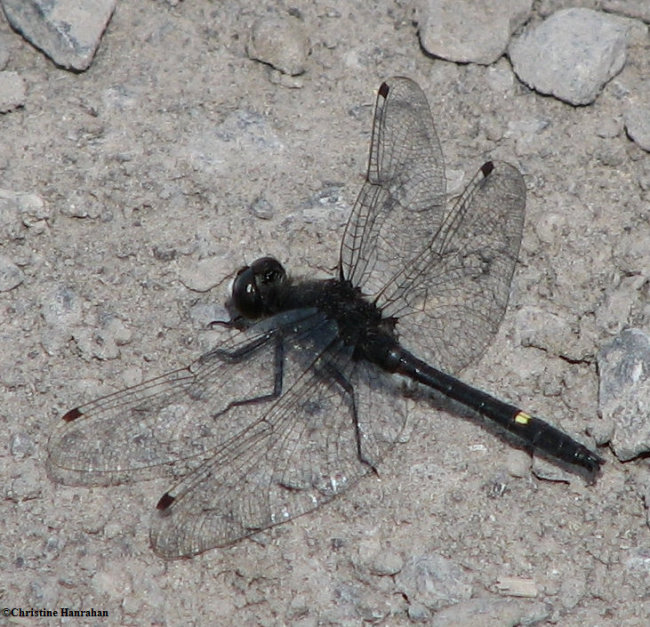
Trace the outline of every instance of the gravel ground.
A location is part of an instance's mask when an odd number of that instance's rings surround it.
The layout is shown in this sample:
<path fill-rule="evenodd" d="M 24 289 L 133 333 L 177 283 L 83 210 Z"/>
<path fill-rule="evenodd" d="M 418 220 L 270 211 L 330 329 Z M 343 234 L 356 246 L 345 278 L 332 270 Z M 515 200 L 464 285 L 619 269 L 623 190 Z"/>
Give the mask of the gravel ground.
<path fill-rule="evenodd" d="M 292 77 L 251 58 L 246 46 L 255 19 L 272 14 L 287 24 L 289 9 L 261 9 L 256 2 L 119 2 L 91 66 L 81 74 L 60 69 L 0 20 L 0 41 L 7 51 L 5 71 L 16 72 L 24 84 L 23 105 L 1 116 L 0 187 L 2 238 L 0 245 L 0 412 L 6 444 L 0 453 L 3 482 L 3 531 L 0 541 L 0 593 L 5 607 L 61 612 L 62 607 L 109 612 L 107 617 L 70 619 L 75 624 L 402 624 L 426 620 L 438 625 L 646 625 L 650 609 L 649 459 L 621 463 L 605 445 L 599 449 L 608 462 L 595 486 L 528 456 L 470 419 L 414 403 L 410 431 L 378 471 L 334 503 L 250 540 L 188 560 L 162 561 L 148 547 L 148 525 L 156 502 L 169 485 L 159 481 L 109 488 L 71 488 L 50 483 L 44 468 L 48 435 L 62 413 L 81 402 L 190 362 L 217 340 L 205 323 L 220 315 L 233 269 L 264 254 L 275 255 L 296 274 L 326 276 L 334 266 L 345 221 L 365 174 L 375 90 L 386 76 L 409 75 L 428 95 L 445 155 L 450 192 L 459 192 L 487 157 L 516 163 L 526 178 L 528 193 L 524 238 L 509 308 L 494 345 L 462 378 L 547 418 L 578 437 L 607 432 L 598 413 L 597 353 L 627 326 L 649 331 L 650 157 L 625 126 L 630 104 L 650 94 L 650 48 L 642 20 L 633 20 L 624 67 L 586 107 L 534 92 L 517 79 L 506 56 L 487 65 L 455 63 L 428 56 L 419 45 L 412 3 L 291 3 L 302 32 L 283 34 L 297 43 L 288 64 L 303 62 L 305 73 Z M 543 2 L 523 22 L 536 23 L 562 3 Z M 32 618 L 25 624 L 49 624 L 61 618 Z M 309 37 L 311 54 L 300 48 L 301 37 Z M 641 126 L 650 116 L 633 109 Z M 261 57 L 275 53 L 261 42 Z"/>

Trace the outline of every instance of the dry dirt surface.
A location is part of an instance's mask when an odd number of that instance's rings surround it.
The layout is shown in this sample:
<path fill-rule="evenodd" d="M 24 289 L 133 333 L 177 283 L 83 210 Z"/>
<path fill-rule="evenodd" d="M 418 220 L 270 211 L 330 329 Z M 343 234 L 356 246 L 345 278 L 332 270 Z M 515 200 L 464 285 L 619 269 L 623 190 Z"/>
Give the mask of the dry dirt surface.
<path fill-rule="evenodd" d="M 162 561 L 149 547 L 148 528 L 166 481 L 92 489 L 52 484 L 45 471 L 48 436 L 64 412 L 83 402 L 191 362 L 219 339 L 207 323 L 222 316 L 232 271 L 262 255 L 274 255 L 296 275 L 328 276 L 335 266 L 343 227 L 364 177 L 376 88 L 388 76 L 407 75 L 418 81 L 429 99 L 444 152 L 450 192 L 457 194 L 488 157 L 511 161 L 524 173 L 528 194 L 523 242 L 508 310 L 496 339 L 479 363 L 462 373 L 463 379 L 544 417 L 593 445 L 587 433 L 599 433 L 597 353 L 625 326 L 649 329 L 648 278 L 650 156 L 624 132 L 622 113 L 626 100 L 650 73 L 648 40 L 630 43 L 625 66 L 590 106 L 576 107 L 534 92 L 516 79 L 506 56 L 490 65 L 458 64 L 429 56 L 420 48 L 412 3 L 299 2 L 272 9 L 254 2 L 119 2 L 89 70 L 79 74 L 60 69 L 0 19 L 0 33 L 10 52 L 6 69 L 20 74 L 26 85 L 25 105 L 0 116 L 0 189 L 28 194 L 12 198 L 18 212 L 3 218 L 0 246 L 8 278 L 20 277 L 19 285 L 0 293 L 0 342 L 2 533 L 0 537 L 0 595 L 3 607 L 59 612 L 58 618 L 22 618 L 18 624 L 52 624 L 61 620 L 61 607 L 109 615 L 71 619 L 70 624 L 336 625 L 433 623 L 439 625 L 646 625 L 650 611 L 650 535 L 647 521 L 650 475 L 647 458 L 620 463 L 605 444 L 598 451 L 608 460 L 595 486 L 548 463 L 535 462 L 477 420 L 412 401 L 410 428 L 377 472 L 325 507 L 228 548 L 212 550 L 192 559 Z M 250 57 L 245 47 L 255 20 L 266 15 L 287 16 L 290 8 L 311 42 L 304 73 L 291 78 Z"/>

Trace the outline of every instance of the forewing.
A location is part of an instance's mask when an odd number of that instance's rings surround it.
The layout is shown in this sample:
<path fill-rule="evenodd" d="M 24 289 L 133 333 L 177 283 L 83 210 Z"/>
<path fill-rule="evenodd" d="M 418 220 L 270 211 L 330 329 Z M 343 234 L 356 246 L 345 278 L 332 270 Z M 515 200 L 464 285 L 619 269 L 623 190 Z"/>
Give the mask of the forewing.
<path fill-rule="evenodd" d="M 385 316 L 399 317 L 397 331 L 404 346 L 443 370 L 454 373 L 478 358 L 496 333 L 507 305 L 512 277 L 519 251 L 523 227 L 526 191 L 523 177 L 515 167 L 503 162 L 489 162 L 484 165 L 445 219 L 438 232 L 421 254 L 394 276 L 382 291 L 377 301 Z"/>
<path fill-rule="evenodd" d="M 323 348 L 317 342 L 328 342 L 332 330 L 314 310 L 302 310 L 278 316 L 244 332 L 232 330 L 220 345 L 187 367 L 88 403 L 68 412 L 53 431 L 48 444 L 48 471 L 53 480 L 72 485 L 110 485 L 167 475 L 181 475 L 200 465 L 208 453 L 259 420 L 273 399 L 245 404 L 245 411 L 237 413 L 237 421 L 232 420 L 230 403 L 272 395 L 275 389 L 279 345 L 292 356 L 284 366 L 284 384 L 289 385 Z"/>
<path fill-rule="evenodd" d="M 382 84 L 377 97 L 367 177 L 349 219 L 342 242 L 340 254 L 340 270 L 342 277 L 349 280 L 367 295 L 376 295 L 387 281 L 409 263 L 431 239 L 442 223 L 445 198 L 445 182 L 443 158 L 426 97 L 417 84 L 408 78 L 395 77 Z"/>
<path fill-rule="evenodd" d="M 156 552 L 165 557 L 191 556 L 214 547 L 224 546 L 257 532 L 313 510 L 346 490 L 374 467 L 398 438 L 404 423 L 405 413 L 404 400 L 395 394 L 389 415 L 378 420 L 376 415 L 367 413 L 372 395 L 376 398 L 385 375 L 371 366 L 352 361 L 349 349 L 338 348 L 327 352 L 276 402 L 265 416 L 236 438 L 215 451 L 213 457 L 162 498 L 151 532 L 151 542 Z M 340 385 L 343 379 L 352 386 Z"/>

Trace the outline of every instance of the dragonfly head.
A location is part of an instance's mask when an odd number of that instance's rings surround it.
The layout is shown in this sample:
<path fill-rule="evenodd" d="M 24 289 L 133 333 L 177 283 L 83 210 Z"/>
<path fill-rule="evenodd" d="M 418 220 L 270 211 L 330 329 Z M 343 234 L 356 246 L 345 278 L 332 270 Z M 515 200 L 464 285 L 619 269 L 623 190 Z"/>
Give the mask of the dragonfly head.
<path fill-rule="evenodd" d="M 287 280 L 286 272 L 281 264 L 275 259 L 271 257 L 264 257 L 255 261 L 249 266 L 242 267 L 238 272 L 233 283 L 232 294 L 232 303 L 239 314 L 248 319 L 254 320 L 274 313 L 273 306 L 278 290 Z"/>

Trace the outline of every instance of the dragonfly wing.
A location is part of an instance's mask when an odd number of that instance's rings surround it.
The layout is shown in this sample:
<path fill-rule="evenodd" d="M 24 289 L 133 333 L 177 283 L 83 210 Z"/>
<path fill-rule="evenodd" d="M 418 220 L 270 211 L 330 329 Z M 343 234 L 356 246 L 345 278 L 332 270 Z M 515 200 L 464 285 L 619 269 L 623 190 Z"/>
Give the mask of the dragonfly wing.
<path fill-rule="evenodd" d="M 454 373 L 478 359 L 497 331 L 508 302 L 511 281 L 520 248 L 524 218 L 526 190 L 523 177 L 515 167 L 503 162 L 496 161 L 486 163 L 448 214 L 435 236 L 424 250 L 386 284 L 377 300 L 385 315 L 399 318 L 397 331 L 404 346 L 443 370 Z"/>
<path fill-rule="evenodd" d="M 280 359 L 286 386 L 321 349 L 317 342 L 329 342 L 330 329 L 325 327 L 323 316 L 311 310 L 301 310 L 275 317 L 275 328 L 270 320 L 243 332 L 231 330 L 227 339 L 189 366 L 85 404 L 68 412 L 53 431 L 48 444 L 48 472 L 55 481 L 72 485 L 110 485 L 168 475 L 180 475 L 201 464 L 208 453 L 257 420 L 268 409 L 277 386 L 276 375 Z M 246 412 L 238 412 L 238 423 L 231 419 L 232 402 L 246 402 Z M 307 341 L 302 338 L 306 334 L 313 339 Z"/>
<path fill-rule="evenodd" d="M 372 469 L 396 441 L 403 426 L 406 412 L 404 400 L 397 395 L 390 415 L 378 420 L 376 414 L 369 411 L 373 398 L 380 396 L 381 379 L 388 377 L 371 366 L 352 361 L 349 349 L 340 348 L 326 351 L 271 408 L 264 416 L 235 438 L 216 450 L 210 460 L 187 477 L 161 499 L 151 531 L 151 542 L 156 552 L 165 557 L 190 556 L 215 547 L 223 546 L 313 510 L 346 490 Z"/>
<path fill-rule="evenodd" d="M 495 334 L 507 304 L 510 283 L 520 245 L 525 205 L 525 183 L 517 169 L 503 162 L 487 162 L 451 210 L 446 210 L 444 164 L 426 96 L 412 80 L 397 77 L 383 83 L 378 94 L 367 177 L 346 228 L 340 254 L 340 274 L 375 299 L 384 316 L 399 318 L 397 330 L 405 346 L 444 370 L 455 373 L 480 356 Z"/>
<path fill-rule="evenodd" d="M 426 97 L 418 85 L 408 78 L 396 77 L 383 82 L 379 90 L 375 112 L 367 177 L 346 227 L 340 251 L 340 270 L 342 277 L 349 280 L 369 296 L 378 293 L 390 277 L 396 274 L 416 256 L 437 230 L 443 219 L 446 186 L 443 158 Z"/>

